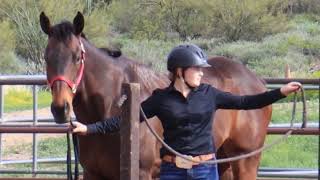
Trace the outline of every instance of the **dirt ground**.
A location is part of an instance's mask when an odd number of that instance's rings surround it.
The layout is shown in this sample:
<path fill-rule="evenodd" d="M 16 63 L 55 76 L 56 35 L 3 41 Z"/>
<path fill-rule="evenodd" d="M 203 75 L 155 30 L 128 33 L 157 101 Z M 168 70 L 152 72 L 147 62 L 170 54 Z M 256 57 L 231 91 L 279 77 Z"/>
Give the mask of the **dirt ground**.
<path fill-rule="evenodd" d="M 1 146 L 2 150 L 21 144 L 31 144 L 33 140 L 33 135 L 31 134 L 9 134 L 5 133 L 7 134 L 1 134 Z M 33 115 L 33 111 L 31 110 L 23 110 L 25 111 L 20 111 L 8 113 L 4 113 L 2 118 L 6 121 L 5 124 L 7 124 L 14 119 L 23 117 L 27 119 L 32 119 Z M 32 157 L 31 152 L 29 156 L 29 154 L 22 154 L 17 150 L 16 152 L 10 153 L 10 157 L 7 157 L 3 156 L 2 159 L 7 160 L 30 159 Z M 43 109 L 38 109 L 37 113 L 38 119 L 45 118 L 52 118 L 50 108 L 41 108 Z M 48 138 L 61 137 L 65 135 L 63 134 L 37 134 L 37 138 L 38 140 L 42 140 Z M 27 123 L 14 123 L 19 125 L 24 124 L 29 124 Z"/>

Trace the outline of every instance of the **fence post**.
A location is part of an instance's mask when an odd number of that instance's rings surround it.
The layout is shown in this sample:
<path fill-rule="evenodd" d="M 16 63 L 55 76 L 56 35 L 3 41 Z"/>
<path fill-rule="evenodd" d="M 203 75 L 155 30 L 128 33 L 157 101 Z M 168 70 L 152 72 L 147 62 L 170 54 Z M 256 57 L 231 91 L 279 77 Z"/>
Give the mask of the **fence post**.
<path fill-rule="evenodd" d="M 139 123 L 140 91 L 140 85 L 136 83 L 132 83 L 128 84 L 126 82 L 123 86 L 124 93 L 128 97 L 122 108 L 122 120 L 120 126 L 120 143 L 121 141 L 120 148 L 120 180 L 135 180 L 139 179 L 139 127 L 140 123 Z"/>
<path fill-rule="evenodd" d="M 3 87 L 4 86 L 0 85 L 0 124 L 4 123 L 3 122 L 3 118 L 4 104 L 4 96 Z M 0 165 L 2 161 L 2 135 L 0 132 Z"/>
<path fill-rule="evenodd" d="M 0 121 L 2 121 L 4 110 L 4 93 L 3 95 L 4 91 L 3 93 L 3 87 L 4 86 L 0 85 Z"/>
<path fill-rule="evenodd" d="M 38 169 L 38 150 L 38 145 L 37 134 L 35 133 L 33 133 L 33 148 L 32 156 L 33 154 L 32 163 L 32 176 L 35 177 Z M 38 123 L 37 110 L 38 106 L 37 102 L 38 102 L 37 90 L 37 86 L 35 85 L 34 84 L 32 88 L 33 96 L 33 125 L 37 125 Z"/>

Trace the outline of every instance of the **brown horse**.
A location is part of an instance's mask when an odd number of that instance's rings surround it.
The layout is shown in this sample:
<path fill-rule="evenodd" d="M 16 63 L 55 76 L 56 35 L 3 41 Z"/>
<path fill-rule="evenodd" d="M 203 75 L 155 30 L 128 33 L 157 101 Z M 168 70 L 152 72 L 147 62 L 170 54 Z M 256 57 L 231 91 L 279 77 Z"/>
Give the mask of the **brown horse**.
<path fill-rule="evenodd" d="M 141 101 L 147 98 L 155 88 L 165 88 L 169 82 L 167 76 L 153 72 L 150 68 L 121 56 L 116 59 L 95 47 L 81 36 L 84 25 L 84 16 L 79 12 L 72 22 L 65 22 L 52 26 L 47 16 L 43 12 L 40 16 L 41 29 L 48 35 L 48 42 L 45 52 L 45 57 L 47 73 L 47 78 L 52 90 L 52 101 L 51 110 L 57 123 L 64 123 L 70 120 L 70 114 L 73 107 L 77 120 L 85 124 L 92 123 L 111 116 L 119 115 L 120 110 L 116 105 L 121 95 L 121 89 L 122 83 L 131 82 L 141 83 Z M 218 157 L 227 157 L 251 151 L 259 147 L 263 144 L 266 133 L 266 128 L 270 120 L 271 108 L 267 107 L 259 110 L 242 111 L 218 110 L 212 131 L 214 135 L 215 146 L 219 148 Z M 84 180 L 119 179 L 120 143 L 119 133 L 103 135 L 80 136 L 80 162 L 84 169 Z M 238 94 L 253 94 L 265 91 L 263 83 L 252 73 L 242 65 L 222 57 L 217 57 L 209 60 L 212 67 L 204 70 L 205 75 L 203 80 L 218 88 Z M 148 180 L 158 175 L 160 162 L 159 155 L 159 144 L 147 128 L 144 122 L 140 124 L 140 179 Z M 221 165 L 220 174 L 228 179 L 233 174 L 234 179 L 255 179 L 260 156 L 255 156 L 247 159 L 233 162 L 230 169 L 228 164 Z M 160 121 L 155 118 L 148 120 L 159 135 L 163 131 Z"/>

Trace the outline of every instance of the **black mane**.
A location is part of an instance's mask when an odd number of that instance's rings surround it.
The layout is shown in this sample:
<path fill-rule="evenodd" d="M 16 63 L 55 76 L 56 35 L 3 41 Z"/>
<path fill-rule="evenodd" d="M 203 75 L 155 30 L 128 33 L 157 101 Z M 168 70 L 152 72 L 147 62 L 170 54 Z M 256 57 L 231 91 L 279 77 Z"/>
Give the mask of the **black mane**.
<path fill-rule="evenodd" d="M 64 21 L 58 24 L 57 24 L 51 28 L 50 35 L 51 36 L 56 39 L 61 41 L 65 41 L 70 39 L 75 30 L 74 29 L 73 24 L 68 21 Z"/>
<path fill-rule="evenodd" d="M 61 23 L 57 24 L 51 28 L 50 35 L 52 37 L 60 41 L 65 41 L 63 42 L 70 40 L 72 34 L 76 34 L 74 32 L 74 28 L 73 24 L 68 21 L 62 21 Z M 98 48 L 101 50 L 109 55 L 109 56 L 114 57 L 116 58 L 121 56 L 122 54 L 121 50 L 113 50 L 109 48 Z M 81 33 L 81 37 L 87 40 L 87 39 L 84 33 Z"/>

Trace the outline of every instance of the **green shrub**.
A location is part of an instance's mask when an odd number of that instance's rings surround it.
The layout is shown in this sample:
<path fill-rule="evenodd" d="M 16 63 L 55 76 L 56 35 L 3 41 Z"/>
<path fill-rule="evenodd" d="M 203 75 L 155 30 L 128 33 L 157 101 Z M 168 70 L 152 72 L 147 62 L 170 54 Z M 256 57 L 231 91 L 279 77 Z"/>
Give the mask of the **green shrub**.
<path fill-rule="evenodd" d="M 119 39 L 114 41 L 115 44 L 120 44 L 117 46 L 121 46 L 124 55 L 133 59 L 137 61 L 151 66 L 155 71 L 162 72 L 166 72 L 166 59 L 167 55 L 172 48 L 178 44 L 177 42 L 170 42 L 155 40 L 140 40 Z"/>
<path fill-rule="evenodd" d="M 289 3 L 287 8 L 286 9 L 288 13 L 289 14 L 293 15 L 294 14 L 301 14 L 305 13 L 312 14 L 319 14 L 320 16 L 320 5 L 318 0 L 289 0 Z"/>
<path fill-rule="evenodd" d="M 286 7 L 286 2 L 279 0 L 264 0 L 266 1 L 246 0 L 241 1 L 235 0 L 227 1 L 221 0 L 214 0 L 208 1 L 207 10 L 208 14 L 211 17 L 210 22 L 211 33 L 213 37 L 225 37 L 228 41 L 247 40 L 259 40 L 268 35 L 277 33 L 282 32 L 286 30 L 286 16 L 282 13 L 284 8 Z"/>
<path fill-rule="evenodd" d="M 3 52 L 13 51 L 15 49 L 16 43 L 16 35 L 14 29 L 12 28 L 12 24 L 7 20 L 3 20 L 5 21 L 0 21 L 0 27 L 1 31 L 0 36 L 0 53 Z"/>
<path fill-rule="evenodd" d="M 85 31 L 93 43 L 97 43 L 98 47 L 106 44 L 106 37 L 108 30 L 108 22 L 111 20 L 107 18 L 107 14 L 106 7 L 98 3 L 94 2 L 97 6 L 91 7 L 90 12 L 86 6 L 87 2 L 80 0 L 71 1 L 69 0 L 56 0 L 44 1 L 28 0 L 24 1 L 16 0 L 2 0 L 0 8 L 0 16 L 5 17 L 13 23 L 16 36 L 17 43 L 15 49 L 18 56 L 26 62 L 28 71 L 29 74 L 43 72 L 44 68 L 43 52 L 47 42 L 47 36 L 40 30 L 39 19 L 40 12 L 44 11 L 51 21 L 52 25 L 68 18 L 72 23 L 72 21 L 78 11 L 82 12 L 86 11 L 85 15 Z"/>
<path fill-rule="evenodd" d="M 15 32 L 12 27 L 12 24 L 7 20 L 5 20 L 0 22 L 0 27 L 1 31 L 0 36 L 0 74 L 9 74 L 20 73 L 24 71 L 23 66 L 24 68 L 24 63 L 19 61 L 15 54 L 14 53 L 15 47 L 16 45 Z"/>
<path fill-rule="evenodd" d="M 0 52 L 0 75 L 11 74 L 21 74 L 25 73 L 26 70 L 25 63 L 19 60 L 18 59 L 12 50 L 7 52 Z"/>
<path fill-rule="evenodd" d="M 232 43 L 223 43 L 219 46 L 209 51 L 214 51 L 217 55 L 221 55 L 238 59 L 240 60 L 252 70 L 256 72 L 259 76 L 276 77 L 284 77 L 285 67 L 288 64 L 292 72 L 293 77 L 312 77 L 313 75 L 307 72 L 312 64 L 315 64 L 320 56 L 320 35 L 314 32 L 320 31 L 320 26 L 316 23 L 307 21 L 303 22 L 294 19 L 290 24 L 290 30 L 286 33 L 280 33 L 276 35 L 266 37 L 260 42 L 239 41 Z"/>

